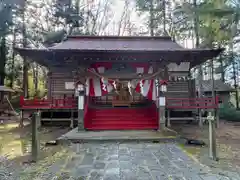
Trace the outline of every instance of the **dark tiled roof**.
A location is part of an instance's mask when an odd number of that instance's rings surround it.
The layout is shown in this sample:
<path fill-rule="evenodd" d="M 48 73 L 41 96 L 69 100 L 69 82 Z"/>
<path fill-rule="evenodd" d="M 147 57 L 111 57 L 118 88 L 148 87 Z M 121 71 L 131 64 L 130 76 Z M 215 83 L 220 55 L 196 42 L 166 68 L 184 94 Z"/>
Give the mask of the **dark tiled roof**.
<path fill-rule="evenodd" d="M 66 49 L 87 50 L 96 50 L 109 51 L 122 50 L 126 51 L 131 50 L 151 51 L 164 50 L 183 50 L 184 48 L 175 42 L 169 37 L 157 37 L 135 36 L 131 37 L 127 36 L 76 36 L 71 36 L 67 38 L 67 40 L 57 45 L 50 48 L 48 49 Z"/>
<path fill-rule="evenodd" d="M 25 56 L 34 61 L 44 66 L 59 66 L 65 67 L 65 65 L 74 67 L 88 63 L 93 63 L 97 61 L 124 62 L 149 62 L 161 64 L 162 66 L 171 63 L 189 62 L 191 67 L 201 64 L 207 60 L 217 56 L 222 52 L 222 49 L 188 49 L 184 48 L 178 44 L 169 37 L 158 37 L 136 36 L 131 37 L 123 36 L 70 36 L 65 41 L 47 49 L 37 49 L 15 48 L 15 49 L 21 56 Z"/>
<path fill-rule="evenodd" d="M 214 82 L 215 90 L 220 92 L 221 90 L 221 92 L 228 91 L 233 91 L 233 89 L 229 84 L 225 83 L 224 83 L 220 80 L 215 80 Z M 204 80 L 202 83 L 202 87 L 204 92 L 211 92 L 212 90 L 212 84 L 211 80 Z M 195 87 L 198 88 L 198 86 Z"/>

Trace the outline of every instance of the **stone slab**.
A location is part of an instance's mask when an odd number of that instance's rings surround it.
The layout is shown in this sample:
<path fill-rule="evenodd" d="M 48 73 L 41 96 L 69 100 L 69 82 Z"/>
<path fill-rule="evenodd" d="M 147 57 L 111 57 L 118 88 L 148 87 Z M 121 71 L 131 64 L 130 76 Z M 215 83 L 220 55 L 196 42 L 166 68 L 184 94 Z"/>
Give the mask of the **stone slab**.
<path fill-rule="evenodd" d="M 205 180 L 209 179 L 218 180 L 232 179 L 230 172 L 228 177 L 226 174 L 222 175 L 216 174 L 212 171 L 209 171 L 209 168 L 205 168 L 186 155 L 176 144 L 172 143 L 163 144 L 149 143 L 121 143 L 104 143 L 98 144 L 94 143 L 72 144 L 71 147 L 74 152 L 78 145 L 79 147 L 84 150 L 82 156 L 76 153 L 76 157 L 80 157 L 78 163 L 74 163 L 75 167 L 70 169 L 64 169 L 72 179 L 116 180 L 156 180 L 161 179 L 165 180 L 169 179 L 180 180 L 188 180 L 192 179 L 197 180 Z M 236 178 L 236 174 L 234 174 L 234 179 Z M 65 167 L 72 167 L 68 165 Z M 76 161 L 76 158 L 72 158 Z"/>
<path fill-rule="evenodd" d="M 167 133 L 158 131 L 150 130 L 145 130 L 127 131 L 129 130 L 123 131 L 80 131 L 76 128 L 72 130 L 63 135 L 57 139 L 58 143 L 67 143 L 71 142 L 75 143 L 90 142 L 95 142 L 93 143 L 100 142 L 102 143 L 110 141 L 114 142 L 116 141 L 120 142 L 141 141 L 146 141 L 144 142 L 150 141 L 154 141 L 159 142 L 157 141 L 164 142 L 175 142 L 178 138 L 174 133 L 170 132 L 167 132 L 172 135 L 167 135 L 165 134 Z"/>

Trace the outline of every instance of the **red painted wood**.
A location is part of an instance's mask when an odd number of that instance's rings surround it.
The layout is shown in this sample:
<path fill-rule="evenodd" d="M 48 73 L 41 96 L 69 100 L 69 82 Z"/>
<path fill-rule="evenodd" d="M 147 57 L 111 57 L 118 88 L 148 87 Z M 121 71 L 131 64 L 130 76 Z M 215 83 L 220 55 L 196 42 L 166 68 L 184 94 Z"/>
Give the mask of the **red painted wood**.
<path fill-rule="evenodd" d="M 48 99 L 24 99 L 22 95 L 20 98 L 20 105 L 21 109 L 72 109 L 77 108 L 77 102 L 75 98 L 70 98 Z"/>
<path fill-rule="evenodd" d="M 199 108 L 204 109 L 209 109 L 218 108 L 219 104 L 219 99 L 217 95 L 215 98 L 166 98 L 166 107 L 170 109 L 195 109 Z"/>
<path fill-rule="evenodd" d="M 158 124 L 157 111 L 156 106 L 152 106 L 152 107 L 126 108 L 119 108 L 97 109 L 88 109 L 89 114 L 87 118 L 90 119 L 87 124 L 86 122 L 85 124 L 85 128 L 91 130 L 132 130 L 137 129 L 135 130 L 154 129 L 158 129 Z"/>

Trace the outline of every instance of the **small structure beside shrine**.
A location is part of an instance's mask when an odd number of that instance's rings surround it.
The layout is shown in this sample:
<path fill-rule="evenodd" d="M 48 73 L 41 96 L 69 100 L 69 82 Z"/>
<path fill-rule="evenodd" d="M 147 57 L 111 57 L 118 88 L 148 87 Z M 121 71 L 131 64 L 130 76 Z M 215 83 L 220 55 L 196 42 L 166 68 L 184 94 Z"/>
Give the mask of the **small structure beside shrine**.
<path fill-rule="evenodd" d="M 229 84 L 225 83 L 221 80 L 215 80 L 214 83 L 214 88 L 212 86 L 211 80 L 203 80 L 202 83 L 202 87 L 204 96 L 207 97 L 211 97 L 212 95 L 212 89 L 216 90 L 215 91 L 219 98 L 219 103 L 226 103 L 230 102 L 230 99 L 231 93 L 235 91 Z M 196 89 L 198 88 L 196 85 Z"/>
<path fill-rule="evenodd" d="M 218 55 L 223 49 L 185 49 L 179 45 L 169 37 L 140 37 L 96 36 L 69 36 L 65 41 L 47 49 L 36 49 L 16 48 L 21 56 L 25 56 L 43 66 L 49 68 L 48 81 L 48 95 L 47 99 L 41 100 L 37 99 L 31 100 L 21 99 L 22 110 L 33 109 L 42 110 L 42 121 L 52 121 L 67 120 L 74 126 L 74 122 L 77 122 L 79 129 L 96 130 L 153 129 L 157 130 L 166 125 L 170 126 L 171 113 L 173 115 L 193 117 L 193 112 L 199 109 L 212 109 L 217 108 L 218 104 L 217 97 L 196 98 L 195 85 L 195 81 L 189 78 L 190 69 Z M 167 119 L 165 113 L 167 109 L 168 114 Z"/>

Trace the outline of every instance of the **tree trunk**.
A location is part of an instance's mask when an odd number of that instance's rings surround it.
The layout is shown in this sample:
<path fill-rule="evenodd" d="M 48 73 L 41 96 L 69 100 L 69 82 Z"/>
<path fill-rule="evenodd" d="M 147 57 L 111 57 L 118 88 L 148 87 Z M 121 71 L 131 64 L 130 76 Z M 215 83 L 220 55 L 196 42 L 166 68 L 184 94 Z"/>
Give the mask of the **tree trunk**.
<path fill-rule="evenodd" d="M 154 30 L 153 17 L 153 0 L 150 0 L 150 36 L 154 36 Z"/>
<path fill-rule="evenodd" d="M 32 66 L 33 76 L 34 90 L 34 95 L 37 96 L 38 94 L 38 66 L 39 65 L 35 64 Z"/>
<path fill-rule="evenodd" d="M 16 51 L 12 50 L 12 55 L 11 60 L 12 58 L 11 67 L 11 76 L 10 83 L 10 87 L 13 88 L 14 80 L 15 66 L 15 52 Z M 12 49 L 14 49 L 16 42 L 16 31 L 14 28 L 13 33 L 13 40 Z"/>
<path fill-rule="evenodd" d="M 221 75 L 221 79 L 224 84 L 225 81 L 225 74 L 224 69 L 223 60 L 221 54 L 220 55 L 220 61 Z"/>
<path fill-rule="evenodd" d="M 194 29 L 196 40 L 196 48 L 200 47 L 199 46 L 199 40 L 200 42 L 199 35 L 199 17 L 197 13 L 198 12 L 195 12 L 194 17 Z M 193 1 L 194 9 L 198 8 L 197 7 L 197 0 L 195 0 Z"/>
<path fill-rule="evenodd" d="M 194 17 L 194 30 L 196 41 L 195 47 L 198 48 L 199 46 L 200 39 L 199 34 L 199 15 L 197 13 L 199 12 L 195 12 Z M 202 98 L 204 92 L 203 91 L 202 83 L 203 79 L 203 69 L 202 65 L 199 65 L 198 68 L 198 97 L 201 98 Z M 199 126 L 202 127 L 203 125 L 202 113 L 202 109 L 198 108 L 197 111 L 198 109 L 199 119 Z M 197 9 L 197 0 L 195 0 L 193 1 L 194 9 Z"/>
<path fill-rule="evenodd" d="M 163 5 L 162 3 L 163 9 L 163 24 L 164 36 L 167 35 L 166 26 L 166 0 L 164 0 L 162 1 Z"/>
<path fill-rule="evenodd" d="M 24 97 L 27 98 L 29 97 L 28 88 L 28 63 L 26 58 L 24 55 L 23 60 L 23 82 L 22 86 L 24 94 Z M 22 11 L 23 27 L 22 31 L 23 39 L 23 46 L 25 49 L 27 45 L 26 34 L 25 18 L 25 4 Z"/>
<path fill-rule="evenodd" d="M 0 68 L 0 85 L 3 86 L 4 84 L 5 77 L 5 73 L 6 57 L 6 40 L 5 36 L 3 36 L 1 41 L 0 48 L 0 63 L 1 61 Z M 4 93 L 2 92 L 0 92 L 1 94 L 0 99 L 1 103 L 3 101 Z"/>
<path fill-rule="evenodd" d="M 223 60 L 221 52 L 219 58 L 220 63 L 221 75 L 221 79 L 224 84 L 225 81 L 225 74 Z M 221 47 L 221 42 L 218 46 L 219 50 Z"/>
<path fill-rule="evenodd" d="M 236 108 L 239 109 L 239 97 L 238 88 L 237 77 L 236 73 L 237 75 L 236 71 L 236 67 L 234 55 L 232 55 L 233 60 L 232 58 L 233 73 L 234 86 L 235 90 L 235 94 L 236 104 Z"/>

